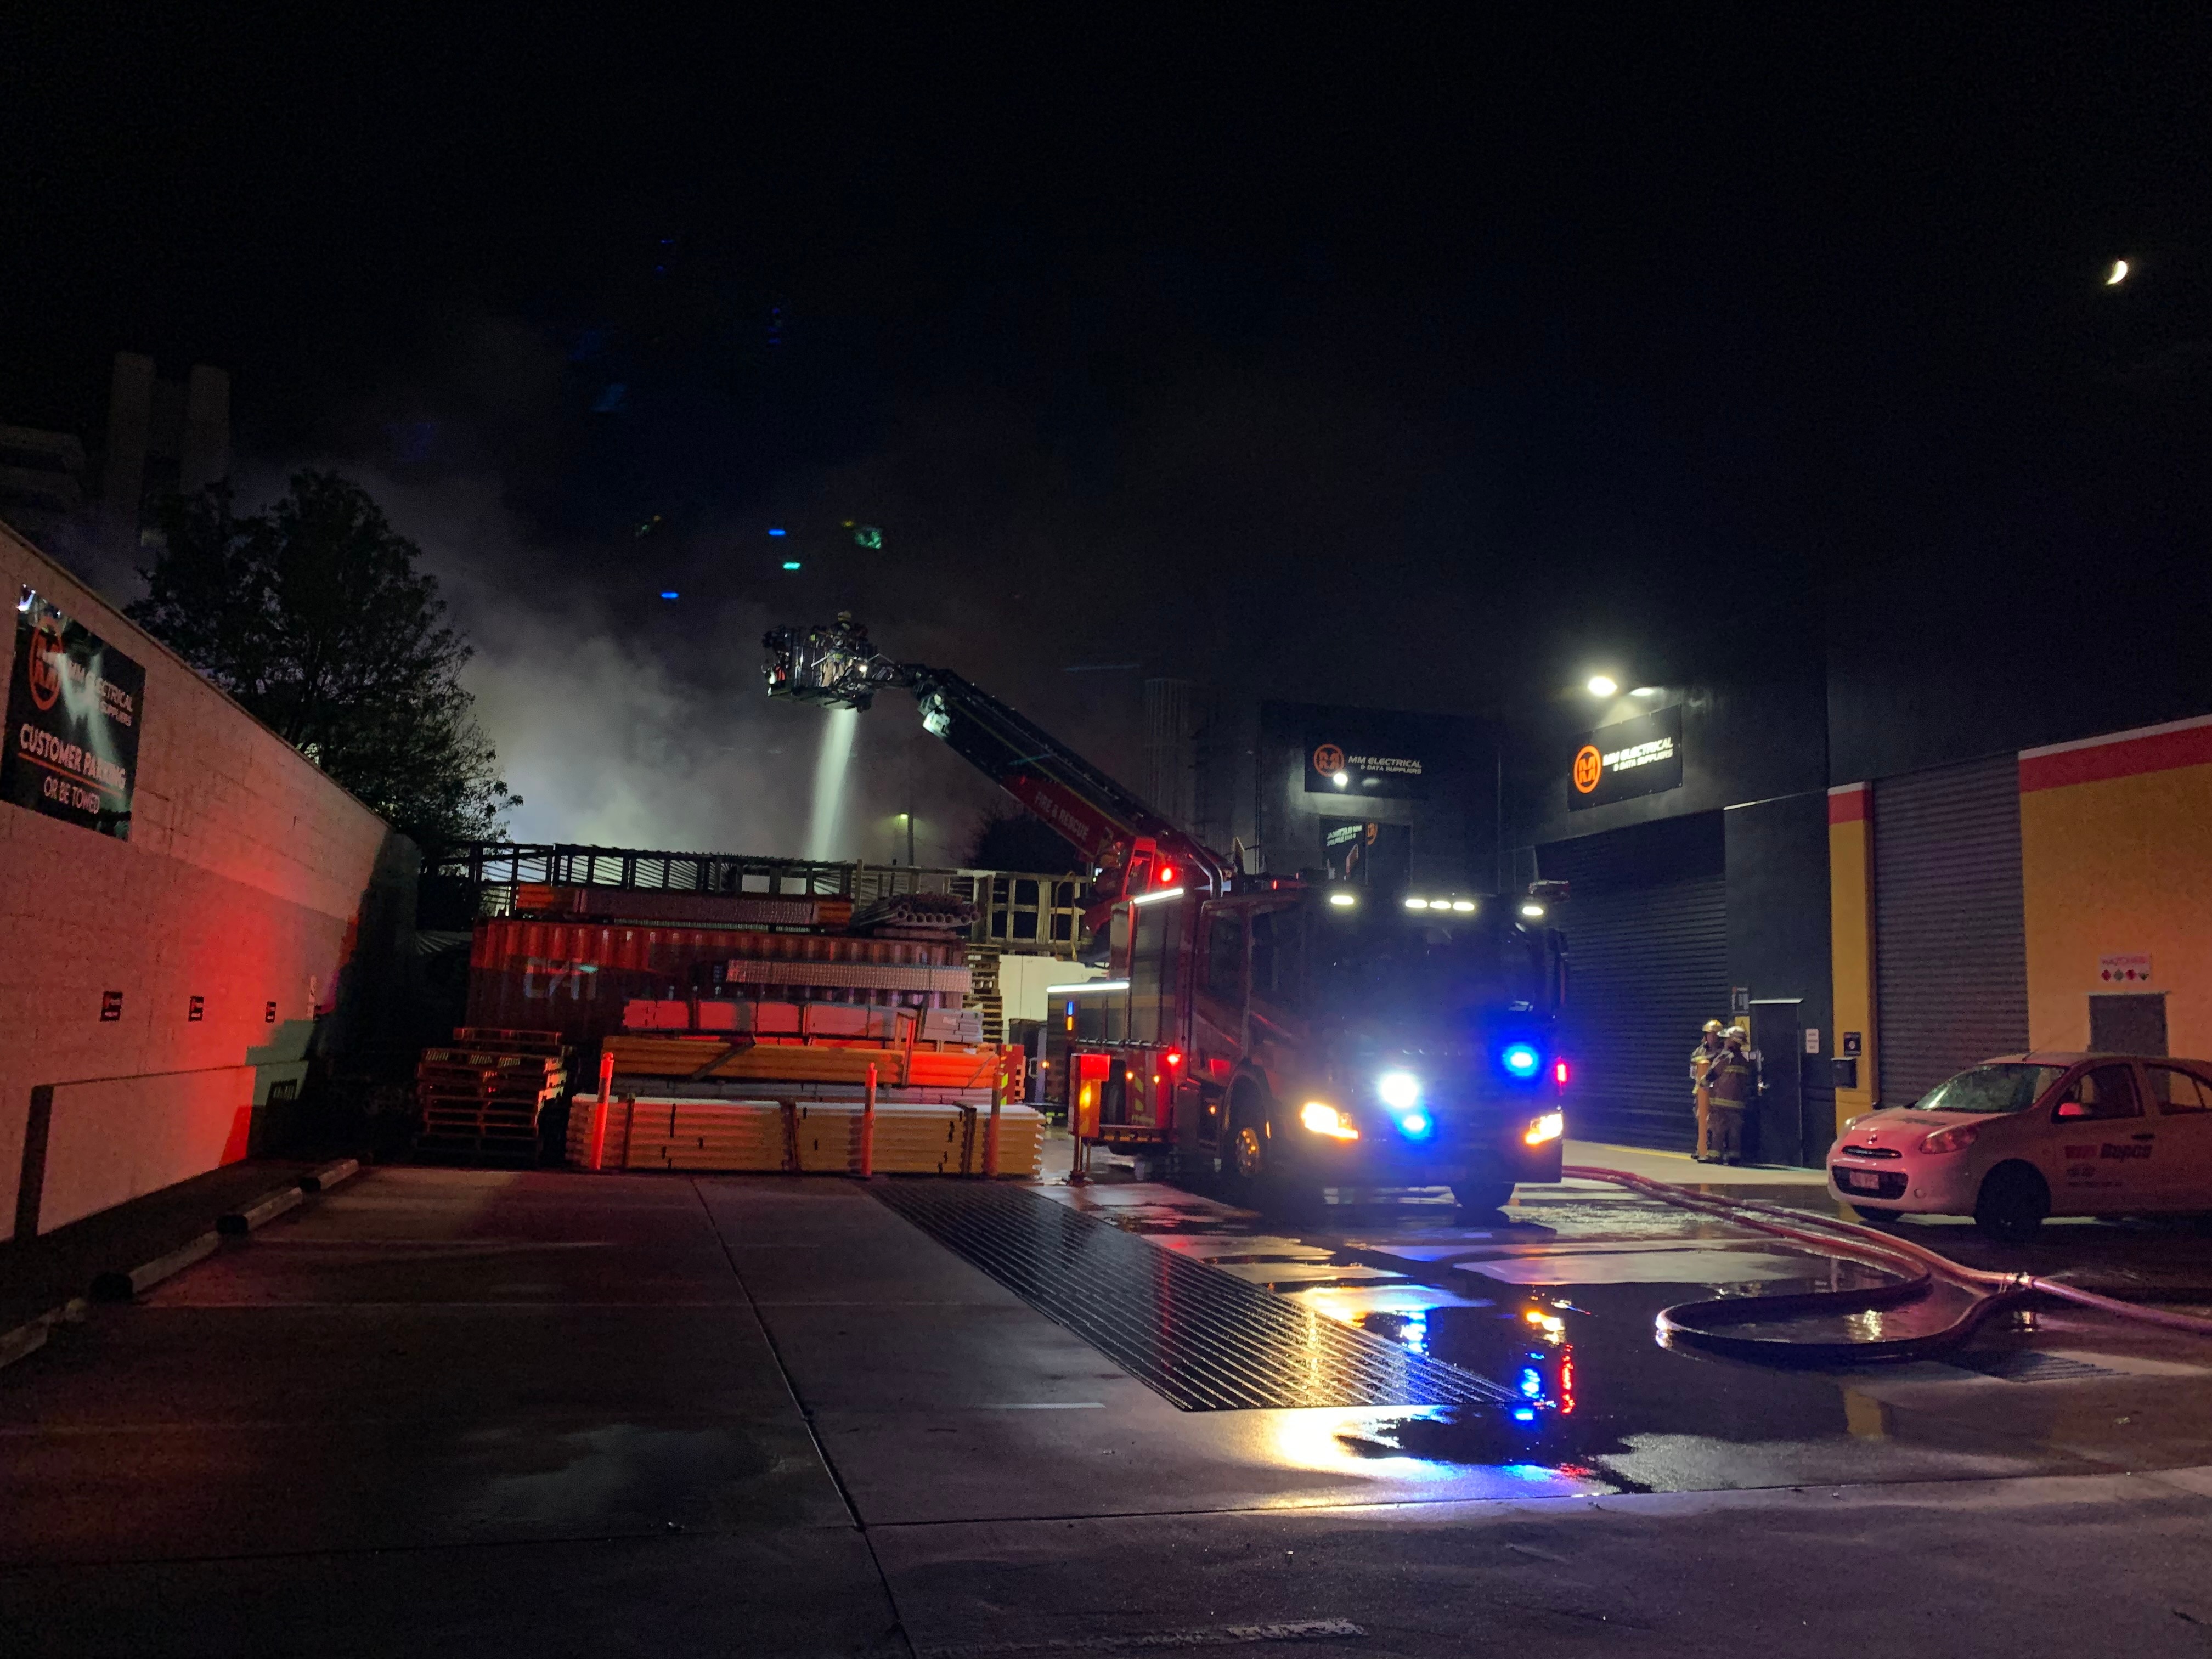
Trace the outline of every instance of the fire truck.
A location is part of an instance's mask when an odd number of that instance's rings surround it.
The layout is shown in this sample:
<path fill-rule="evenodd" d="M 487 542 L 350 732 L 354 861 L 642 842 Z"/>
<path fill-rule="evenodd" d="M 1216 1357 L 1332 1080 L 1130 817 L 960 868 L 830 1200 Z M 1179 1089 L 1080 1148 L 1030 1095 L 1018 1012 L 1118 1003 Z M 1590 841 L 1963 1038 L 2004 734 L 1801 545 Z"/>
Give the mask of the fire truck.
<path fill-rule="evenodd" d="M 885 658 L 848 614 L 829 628 L 772 629 L 765 637 L 769 695 L 826 707 L 866 709 L 883 690 L 910 691 L 926 726 L 1073 844 L 1095 874 L 1088 931 L 1108 976 L 1059 994 L 1055 1012 L 1070 1024 L 1070 1115 L 1079 1151 L 1095 1142 L 1188 1169 L 1211 1167 L 1231 1200 L 1292 1212 L 1317 1203 L 1322 1189 L 1447 1185 L 1465 1209 L 1490 1212 L 1508 1201 L 1516 1183 L 1559 1180 L 1570 1065 L 1554 1038 L 1568 984 L 1565 936 L 1554 922 L 1565 885 L 1541 883 L 1518 895 L 1407 890 L 1244 872 L 1012 708 L 950 671 Z"/>

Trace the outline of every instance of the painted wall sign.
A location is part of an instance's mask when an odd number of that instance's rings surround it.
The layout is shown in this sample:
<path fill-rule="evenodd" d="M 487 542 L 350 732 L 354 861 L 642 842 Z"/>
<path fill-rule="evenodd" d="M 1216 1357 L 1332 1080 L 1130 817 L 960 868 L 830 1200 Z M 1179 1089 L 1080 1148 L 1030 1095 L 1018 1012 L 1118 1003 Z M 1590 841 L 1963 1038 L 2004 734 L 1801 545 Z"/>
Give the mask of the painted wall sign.
<path fill-rule="evenodd" d="M 100 1019 L 103 1022 L 120 1021 L 123 1004 L 123 993 L 119 990 L 107 990 L 103 992 L 100 1014 Z"/>
<path fill-rule="evenodd" d="M 1597 806 L 1680 787 L 1683 778 L 1681 709 L 1677 705 L 1586 732 L 1573 739 L 1568 752 L 1568 800 L 1571 810 Z"/>
<path fill-rule="evenodd" d="M 0 746 L 0 798 L 21 807 L 127 840 L 143 702 L 144 670 L 26 587 L 18 602 L 15 662 L 9 681 L 4 748 Z"/>
<path fill-rule="evenodd" d="M 2103 954 L 2099 960 L 2100 980 L 2107 983 L 2146 983 L 2152 979 L 2152 958 L 2148 953 Z"/>
<path fill-rule="evenodd" d="M 1425 799 L 1429 793 L 1429 769 L 1422 757 L 1405 751 L 1413 745 L 1405 743 L 1364 740 L 1360 733 L 1309 733 L 1305 747 L 1304 788 L 1309 793 L 1370 798 Z"/>
<path fill-rule="evenodd" d="M 1856 1056 L 1863 1054 L 1863 1033 L 1856 1031 L 1846 1031 L 1842 1034 L 1842 1051 L 1844 1055 Z"/>

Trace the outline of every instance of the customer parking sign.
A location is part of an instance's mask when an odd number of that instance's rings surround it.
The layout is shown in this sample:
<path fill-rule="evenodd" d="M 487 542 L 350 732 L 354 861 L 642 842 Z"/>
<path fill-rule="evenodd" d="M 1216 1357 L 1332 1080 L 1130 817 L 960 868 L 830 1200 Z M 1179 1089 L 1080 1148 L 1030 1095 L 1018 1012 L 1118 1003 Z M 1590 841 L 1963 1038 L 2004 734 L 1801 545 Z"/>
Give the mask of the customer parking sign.
<path fill-rule="evenodd" d="M 9 681 L 5 747 L 0 747 L 0 797 L 17 806 L 123 839 L 128 839 L 144 685 L 144 669 L 26 586 L 18 601 L 15 658 Z"/>

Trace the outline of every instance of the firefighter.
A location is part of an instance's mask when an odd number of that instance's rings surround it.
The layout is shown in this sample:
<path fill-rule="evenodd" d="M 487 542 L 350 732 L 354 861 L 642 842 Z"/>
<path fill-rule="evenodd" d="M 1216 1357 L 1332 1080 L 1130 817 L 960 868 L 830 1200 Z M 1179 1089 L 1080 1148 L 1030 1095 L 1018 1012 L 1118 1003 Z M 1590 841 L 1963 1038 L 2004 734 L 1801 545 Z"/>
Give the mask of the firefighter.
<path fill-rule="evenodd" d="M 1730 1165 L 1741 1164 L 1745 1116 L 1757 1090 L 1757 1071 L 1747 1052 L 1747 1033 L 1739 1025 L 1724 1032 L 1723 1051 L 1707 1070 L 1712 1158 L 1708 1160 Z"/>
<path fill-rule="evenodd" d="M 1724 1051 L 1722 1022 L 1711 1018 L 1704 1024 L 1702 1038 L 1692 1053 L 1689 1066 L 1697 1129 L 1695 1159 L 1700 1163 L 1715 1161 L 1711 1154 L 1710 1124 L 1710 1099 L 1706 1079 L 1710 1066 Z"/>

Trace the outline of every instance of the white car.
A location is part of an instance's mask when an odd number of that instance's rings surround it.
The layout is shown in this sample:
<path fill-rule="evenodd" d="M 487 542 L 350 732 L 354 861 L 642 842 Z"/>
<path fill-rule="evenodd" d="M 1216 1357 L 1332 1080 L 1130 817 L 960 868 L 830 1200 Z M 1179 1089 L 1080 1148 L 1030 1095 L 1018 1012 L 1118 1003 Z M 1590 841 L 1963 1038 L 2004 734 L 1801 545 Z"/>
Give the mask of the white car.
<path fill-rule="evenodd" d="M 1830 1149 L 1826 1162 L 1832 1186 L 1865 1218 L 1878 1222 L 1904 1212 L 1972 1215 L 1984 1234 L 2013 1243 L 2033 1237 L 2045 1217 L 2212 1212 L 2212 1062 L 2166 1057 L 2038 1051 L 1993 1059 L 1954 1076 L 1909 1107 L 1885 1108 L 1853 1120 Z"/>

